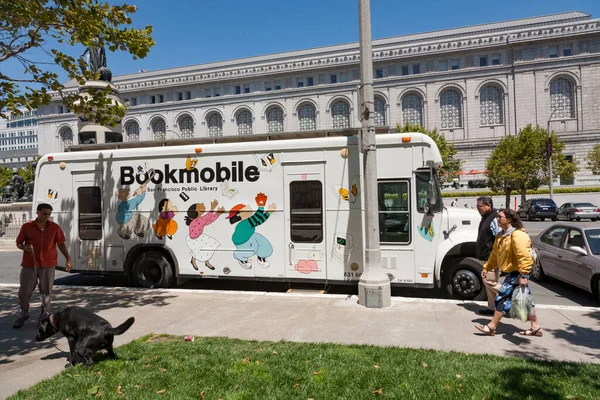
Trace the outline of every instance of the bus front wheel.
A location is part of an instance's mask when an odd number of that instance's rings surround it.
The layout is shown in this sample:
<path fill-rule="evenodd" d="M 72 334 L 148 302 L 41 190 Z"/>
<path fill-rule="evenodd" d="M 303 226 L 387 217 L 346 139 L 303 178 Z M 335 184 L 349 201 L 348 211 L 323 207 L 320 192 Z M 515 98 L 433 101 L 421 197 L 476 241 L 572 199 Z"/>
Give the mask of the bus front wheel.
<path fill-rule="evenodd" d="M 444 272 L 446 287 L 450 295 L 457 299 L 481 301 L 487 298 L 485 289 L 481 275 L 482 265 L 478 260 L 471 258 L 465 258 L 448 267 Z"/>
<path fill-rule="evenodd" d="M 136 286 L 148 288 L 167 288 L 172 286 L 174 282 L 173 270 L 171 264 L 161 252 L 157 251 L 146 251 L 139 255 L 133 264 L 132 273 L 133 282 Z"/>

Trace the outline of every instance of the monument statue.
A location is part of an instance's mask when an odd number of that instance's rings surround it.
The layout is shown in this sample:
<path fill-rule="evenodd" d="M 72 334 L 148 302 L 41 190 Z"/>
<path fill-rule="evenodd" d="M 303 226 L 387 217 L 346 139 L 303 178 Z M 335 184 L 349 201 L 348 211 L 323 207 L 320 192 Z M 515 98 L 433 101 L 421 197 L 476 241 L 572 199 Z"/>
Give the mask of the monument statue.
<path fill-rule="evenodd" d="M 33 196 L 34 180 L 28 185 L 22 177 L 18 175 L 18 171 L 17 167 L 12 169 L 13 174 L 12 178 L 2 190 L 2 195 L 0 201 L 4 203 L 14 202 L 31 201 Z"/>
<path fill-rule="evenodd" d="M 87 62 L 83 61 L 80 63 L 80 67 L 83 74 L 85 71 L 85 65 L 87 64 L 90 71 L 96 73 L 96 72 L 100 74 L 100 79 L 107 82 L 111 82 L 112 76 L 112 72 L 107 67 L 105 47 L 99 44 L 99 40 L 95 38 L 92 45 L 86 48 L 86 49 L 79 59 L 83 60 L 87 57 Z"/>

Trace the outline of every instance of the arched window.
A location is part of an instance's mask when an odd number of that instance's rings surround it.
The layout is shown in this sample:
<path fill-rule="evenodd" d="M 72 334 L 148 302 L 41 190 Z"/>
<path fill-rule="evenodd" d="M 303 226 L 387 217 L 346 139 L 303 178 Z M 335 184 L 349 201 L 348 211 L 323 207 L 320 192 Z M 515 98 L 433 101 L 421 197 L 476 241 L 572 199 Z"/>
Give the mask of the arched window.
<path fill-rule="evenodd" d="M 222 118 L 220 114 L 215 112 L 209 115 L 207 119 L 208 131 L 210 137 L 223 136 L 223 123 Z"/>
<path fill-rule="evenodd" d="M 314 106 L 310 103 L 306 103 L 299 108 L 298 112 L 300 127 L 300 131 L 307 131 L 316 130 L 316 111 Z"/>
<path fill-rule="evenodd" d="M 138 122 L 134 120 L 132 120 L 127 122 L 125 129 L 127 137 L 127 141 L 130 142 L 139 142 L 139 132 L 140 130 Z"/>
<path fill-rule="evenodd" d="M 481 126 L 499 125 L 503 124 L 503 91 L 495 85 L 486 85 L 480 91 L 480 122 Z"/>
<path fill-rule="evenodd" d="M 277 106 L 273 106 L 268 109 L 266 114 L 268 129 L 268 133 L 280 133 L 284 131 L 283 124 L 283 110 Z"/>
<path fill-rule="evenodd" d="M 193 138 L 194 136 L 194 122 L 192 117 L 188 115 L 183 115 L 185 116 L 180 117 L 178 121 L 179 130 L 180 132 L 180 136 L 183 138 Z"/>
<path fill-rule="evenodd" d="M 166 136 L 166 124 L 165 120 L 159 117 L 160 118 L 155 118 L 152 122 L 151 127 L 153 135 L 153 139 L 156 140 L 165 140 Z"/>
<path fill-rule="evenodd" d="M 458 128 L 462 127 L 462 99 L 460 93 L 453 89 L 448 89 L 441 93 L 440 98 L 441 128 L 446 129 Z"/>
<path fill-rule="evenodd" d="M 350 107 L 347 101 L 339 100 L 332 104 L 331 108 L 331 112 L 333 123 L 333 129 L 345 129 L 350 127 Z"/>
<path fill-rule="evenodd" d="M 59 135 L 63 145 L 63 149 L 73 145 L 73 132 L 71 128 L 67 126 L 65 126 L 60 129 Z"/>
<path fill-rule="evenodd" d="M 376 126 L 386 126 L 386 104 L 384 99 L 380 96 L 376 96 L 374 100 L 374 122 Z"/>
<path fill-rule="evenodd" d="M 552 117 L 554 119 L 574 118 L 574 94 L 572 82 L 566 78 L 554 78 L 550 84 L 550 102 Z"/>
<path fill-rule="evenodd" d="M 415 125 L 423 126 L 422 115 L 422 99 L 420 95 L 416 93 L 410 93 L 405 95 L 402 99 L 402 109 L 403 123 L 409 123 Z"/>
<path fill-rule="evenodd" d="M 237 113 L 236 117 L 237 129 L 239 135 L 252 134 L 252 116 L 249 110 L 244 110 Z"/>

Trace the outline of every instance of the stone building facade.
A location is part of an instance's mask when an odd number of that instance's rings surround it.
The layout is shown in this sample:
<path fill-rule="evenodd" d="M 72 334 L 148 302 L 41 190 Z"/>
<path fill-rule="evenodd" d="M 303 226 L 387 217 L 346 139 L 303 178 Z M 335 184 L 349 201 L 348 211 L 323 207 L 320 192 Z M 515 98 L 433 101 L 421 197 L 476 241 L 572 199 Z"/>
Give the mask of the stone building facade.
<path fill-rule="evenodd" d="M 517 132 L 528 124 L 537 124 L 555 131 L 566 145 L 565 154 L 578 163 L 580 169 L 574 182 L 556 180 L 557 184 L 595 185 L 600 182 L 586 167 L 585 158 L 590 148 L 600 140 L 600 20 L 579 11 L 375 40 L 373 46 L 376 124 L 393 130 L 396 124 L 408 121 L 439 130 L 459 148 L 458 158 L 464 161 L 464 170 L 483 170 L 487 159 L 500 138 Z M 141 141 L 183 138 L 360 128 L 358 117 L 359 51 L 357 43 L 348 44 L 118 76 L 112 80 L 131 107 L 123 123 L 124 141 Z M 78 143 L 75 116 L 62 108 L 59 97 L 55 101 L 39 110 L 40 153 L 59 152 L 69 145 Z"/>

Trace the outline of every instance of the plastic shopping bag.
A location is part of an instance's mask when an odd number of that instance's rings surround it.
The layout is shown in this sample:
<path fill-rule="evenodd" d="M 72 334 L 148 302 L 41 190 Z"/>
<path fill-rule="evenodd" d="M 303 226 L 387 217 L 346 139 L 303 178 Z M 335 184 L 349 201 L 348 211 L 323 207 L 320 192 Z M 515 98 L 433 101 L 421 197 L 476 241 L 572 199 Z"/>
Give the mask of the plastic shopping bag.
<path fill-rule="evenodd" d="M 513 292 L 510 311 L 510 316 L 513 318 L 519 319 L 524 322 L 527 321 L 533 309 L 533 301 L 531 295 L 527 290 L 525 286 L 518 286 Z"/>

